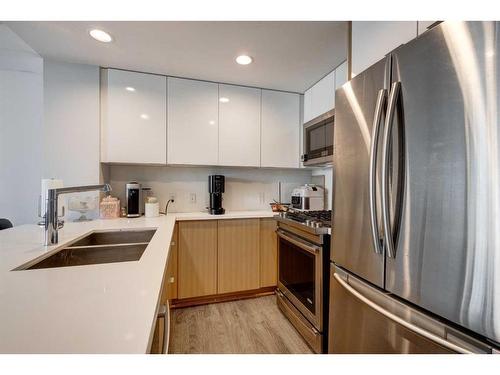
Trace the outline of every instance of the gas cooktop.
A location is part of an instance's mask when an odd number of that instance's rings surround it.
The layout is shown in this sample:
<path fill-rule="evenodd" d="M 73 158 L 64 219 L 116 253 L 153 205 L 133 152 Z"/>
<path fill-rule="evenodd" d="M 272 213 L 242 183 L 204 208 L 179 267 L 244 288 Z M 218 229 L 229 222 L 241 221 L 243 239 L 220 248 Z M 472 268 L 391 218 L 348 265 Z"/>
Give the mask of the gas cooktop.
<path fill-rule="evenodd" d="M 314 232 L 319 233 L 330 233 L 331 229 L 331 218 L 332 212 L 331 210 L 313 211 L 308 211 L 290 210 L 287 212 L 282 212 L 275 216 L 276 219 L 285 222 L 293 222 L 302 225 L 307 228 L 314 229 Z"/>
<path fill-rule="evenodd" d="M 327 227 L 331 227 L 331 210 L 325 211 L 297 211 L 287 212 L 285 217 L 298 222 L 308 224 L 314 224 L 310 226 L 318 226 L 318 222 L 320 224 L 319 226 Z"/>

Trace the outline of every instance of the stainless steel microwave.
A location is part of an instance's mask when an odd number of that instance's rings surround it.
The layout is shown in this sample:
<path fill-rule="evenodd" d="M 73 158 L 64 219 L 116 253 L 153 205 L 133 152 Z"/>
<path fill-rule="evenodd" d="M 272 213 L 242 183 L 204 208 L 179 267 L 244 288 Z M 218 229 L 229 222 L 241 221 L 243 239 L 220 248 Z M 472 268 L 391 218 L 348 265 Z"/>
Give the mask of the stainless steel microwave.
<path fill-rule="evenodd" d="M 304 153 L 302 156 L 302 161 L 305 166 L 320 165 L 329 165 L 333 163 L 333 132 L 335 113 L 334 109 L 315 118 L 304 124 L 303 129 Z"/>

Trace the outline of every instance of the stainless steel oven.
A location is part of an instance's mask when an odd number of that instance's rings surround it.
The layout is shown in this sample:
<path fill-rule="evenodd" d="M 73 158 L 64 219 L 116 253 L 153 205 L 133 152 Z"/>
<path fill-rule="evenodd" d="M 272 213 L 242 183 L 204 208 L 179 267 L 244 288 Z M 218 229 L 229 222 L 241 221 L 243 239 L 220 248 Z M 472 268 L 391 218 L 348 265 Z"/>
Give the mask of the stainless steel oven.
<path fill-rule="evenodd" d="M 330 165 L 333 161 L 333 130 L 334 126 L 335 110 L 332 110 L 315 118 L 304 124 L 303 129 L 304 154 L 302 156 L 302 161 L 305 166 L 318 165 Z"/>
<path fill-rule="evenodd" d="M 329 236 L 324 234 L 317 234 L 313 228 L 303 228 L 302 224 L 279 222 L 277 230 L 278 246 L 278 304 L 285 314 L 298 330 L 314 351 L 319 353 L 325 351 L 327 342 L 325 336 L 327 331 L 326 326 L 328 319 L 328 307 L 327 298 L 328 292 Z"/>

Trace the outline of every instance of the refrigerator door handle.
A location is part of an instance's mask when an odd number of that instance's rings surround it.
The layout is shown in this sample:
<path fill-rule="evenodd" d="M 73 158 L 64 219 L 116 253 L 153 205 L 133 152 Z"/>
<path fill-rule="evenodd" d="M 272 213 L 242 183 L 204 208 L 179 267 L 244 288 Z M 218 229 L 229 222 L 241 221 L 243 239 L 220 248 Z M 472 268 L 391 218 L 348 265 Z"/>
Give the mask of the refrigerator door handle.
<path fill-rule="evenodd" d="M 377 214 L 376 199 L 376 166 L 378 147 L 378 140 L 379 138 L 382 115 L 387 96 L 387 89 L 380 89 L 378 93 L 372 129 L 372 141 L 370 149 L 369 178 L 369 193 L 370 215 L 370 222 L 375 253 L 382 254 L 382 246 L 381 246 Z"/>
<path fill-rule="evenodd" d="M 455 352 L 465 354 L 472 354 L 473 352 L 463 347 L 457 345 L 446 340 L 411 323 L 388 311 L 375 303 L 360 293 L 350 285 L 338 274 L 334 272 L 333 276 L 340 285 L 356 298 L 387 318 L 411 331 Z"/>
<path fill-rule="evenodd" d="M 401 82 L 394 82 L 392 85 L 389 97 L 387 113 L 384 129 L 382 151 L 382 219 L 383 223 L 385 244 L 387 251 L 387 255 L 393 259 L 395 256 L 395 246 L 393 240 L 393 234 L 391 230 L 391 227 L 389 211 L 389 173 L 388 169 L 390 154 L 390 149 L 389 145 L 392 132 L 392 126 L 397 104 L 399 98 L 401 87 Z"/>

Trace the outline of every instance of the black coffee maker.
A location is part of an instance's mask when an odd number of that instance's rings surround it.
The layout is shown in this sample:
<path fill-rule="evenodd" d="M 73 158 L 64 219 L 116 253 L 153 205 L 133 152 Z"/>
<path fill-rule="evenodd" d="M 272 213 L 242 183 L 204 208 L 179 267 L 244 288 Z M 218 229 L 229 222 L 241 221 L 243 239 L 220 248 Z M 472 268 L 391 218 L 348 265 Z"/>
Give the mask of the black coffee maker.
<path fill-rule="evenodd" d="M 225 183 L 225 177 L 222 175 L 208 175 L 208 187 L 210 198 L 210 202 L 209 213 L 213 215 L 220 215 L 225 213 L 225 209 L 222 206 L 222 193 L 224 193 Z"/>

